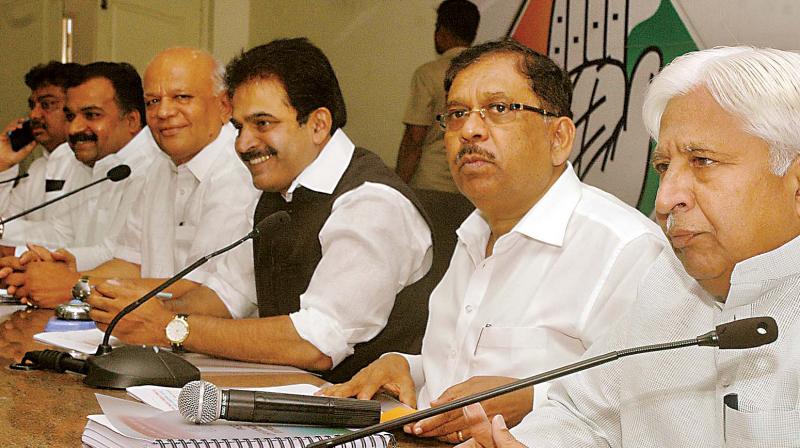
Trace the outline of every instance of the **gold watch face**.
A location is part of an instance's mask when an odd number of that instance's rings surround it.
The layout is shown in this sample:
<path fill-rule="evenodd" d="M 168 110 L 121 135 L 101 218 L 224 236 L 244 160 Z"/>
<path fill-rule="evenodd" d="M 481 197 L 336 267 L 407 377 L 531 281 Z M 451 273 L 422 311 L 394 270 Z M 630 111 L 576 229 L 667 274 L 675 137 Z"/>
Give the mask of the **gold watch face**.
<path fill-rule="evenodd" d="M 166 335 L 168 340 L 172 343 L 178 344 L 183 342 L 188 336 L 189 331 L 188 322 L 183 318 L 177 316 L 170 321 L 166 327 Z"/>

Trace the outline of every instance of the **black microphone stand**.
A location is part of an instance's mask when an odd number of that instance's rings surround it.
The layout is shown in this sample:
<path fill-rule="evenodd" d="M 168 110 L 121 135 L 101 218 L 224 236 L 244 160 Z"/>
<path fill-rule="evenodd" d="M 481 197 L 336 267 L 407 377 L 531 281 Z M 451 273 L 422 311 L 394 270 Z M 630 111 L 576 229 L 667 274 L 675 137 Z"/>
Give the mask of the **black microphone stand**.
<path fill-rule="evenodd" d="M 120 389 L 138 385 L 155 385 L 169 387 L 181 387 L 191 381 L 200 380 L 200 372 L 196 367 L 181 357 L 157 347 L 137 346 L 126 345 L 113 350 L 109 342 L 112 331 L 122 318 L 202 264 L 252 238 L 256 238 L 266 231 L 289 222 L 290 218 L 287 212 L 281 211 L 267 216 L 254 226 L 253 230 L 238 240 L 199 259 L 121 310 L 111 321 L 95 354 L 84 361 L 67 359 L 69 355 L 51 350 L 27 352 L 20 363 L 12 364 L 10 368 L 23 370 L 48 369 L 62 372 L 68 370 L 86 374 L 83 382 L 92 387 Z"/>
<path fill-rule="evenodd" d="M 112 320 L 106 330 L 103 341 L 98 347 L 96 354 L 87 360 L 87 369 L 84 383 L 93 387 L 121 389 L 136 385 L 156 385 L 168 387 L 181 387 L 191 381 L 200 380 L 200 372 L 196 367 L 181 357 L 170 352 L 161 350 L 157 347 L 137 346 L 126 345 L 113 351 L 109 342 L 112 331 L 122 318 L 162 291 L 176 282 L 192 271 L 212 258 L 229 250 L 252 238 L 256 238 L 268 228 L 286 223 L 290 218 L 286 211 L 275 213 L 265 218 L 255 226 L 251 232 L 234 242 L 199 259 L 121 310 Z"/>
<path fill-rule="evenodd" d="M 304 448 L 329 448 L 380 432 L 396 429 L 410 423 L 457 409 L 527 387 L 546 382 L 625 357 L 633 355 L 692 346 L 710 346 L 724 349 L 733 348 L 749 348 L 771 343 L 777 339 L 777 324 L 772 317 L 757 317 L 730 322 L 718 326 L 715 330 L 692 339 L 674 342 L 643 346 L 615 351 L 593 357 L 504 385 L 458 399 L 448 403 L 421 411 L 325 440 L 309 444 Z M 737 340 L 732 341 L 722 336 Z"/>

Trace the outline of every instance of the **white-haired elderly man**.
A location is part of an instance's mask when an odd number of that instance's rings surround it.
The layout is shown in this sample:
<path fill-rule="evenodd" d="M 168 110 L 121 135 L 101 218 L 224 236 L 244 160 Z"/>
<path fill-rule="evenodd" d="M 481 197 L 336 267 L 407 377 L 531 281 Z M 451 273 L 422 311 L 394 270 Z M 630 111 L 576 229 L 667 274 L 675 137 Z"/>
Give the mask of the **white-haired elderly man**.
<path fill-rule="evenodd" d="M 106 278 L 142 278 L 145 285 L 152 287 L 201 257 L 232 242 L 252 229 L 253 212 L 258 192 L 252 185 L 249 172 L 236 155 L 234 146 L 236 132 L 228 122 L 231 111 L 223 81 L 224 69 L 208 52 L 192 48 L 170 48 L 156 55 L 146 68 L 143 79 L 146 121 L 161 152 L 147 174 L 146 185 L 127 217 L 126 223 L 116 237 L 99 245 L 50 254 L 40 248 L 35 251 L 45 259 L 65 260 L 69 263 L 29 263 L 23 277 L 9 283 L 21 285 L 31 301 L 41 306 L 50 307 L 69 298 L 71 286 L 84 275 L 93 286 Z M 178 295 L 204 282 L 207 273 L 202 267 L 174 285 L 171 291 Z M 208 312 L 226 313 L 225 308 Z"/>
<path fill-rule="evenodd" d="M 468 444 L 489 446 L 642 447 L 694 446 L 713 447 L 786 447 L 800 444 L 800 238 L 800 97 L 800 54 L 778 50 L 737 47 L 697 51 L 676 59 L 654 79 L 644 101 L 643 120 L 657 143 L 652 164 L 661 177 L 656 203 L 658 220 L 667 234 L 675 253 L 666 250 L 640 286 L 638 300 L 627 315 L 586 353 L 587 357 L 619 348 L 694 337 L 724 322 L 759 315 L 773 316 L 779 324 L 779 337 L 775 343 L 755 349 L 723 351 L 698 347 L 628 358 L 562 379 L 549 388 L 549 401 L 524 419 L 509 435 L 500 417 L 489 424 L 478 405 L 465 410 L 474 438 Z"/>

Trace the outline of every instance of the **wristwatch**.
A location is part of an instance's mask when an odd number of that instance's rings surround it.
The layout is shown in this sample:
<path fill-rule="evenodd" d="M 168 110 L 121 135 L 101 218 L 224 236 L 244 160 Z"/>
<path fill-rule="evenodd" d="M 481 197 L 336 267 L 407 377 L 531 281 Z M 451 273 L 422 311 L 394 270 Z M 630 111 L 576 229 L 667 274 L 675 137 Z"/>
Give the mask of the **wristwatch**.
<path fill-rule="evenodd" d="M 188 315 L 184 314 L 176 314 L 172 320 L 167 325 L 165 329 L 166 336 L 171 344 L 172 350 L 180 352 L 183 351 L 183 343 L 187 338 L 189 334 L 189 324 L 187 319 Z"/>
<path fill-rule="evenodd" d="M 91 294 L 91 286 L 89 282 L 89 277 L 83 274 L 73 287 L 72 290 L 72 294 L 73 298 L 85 302 Z"/>

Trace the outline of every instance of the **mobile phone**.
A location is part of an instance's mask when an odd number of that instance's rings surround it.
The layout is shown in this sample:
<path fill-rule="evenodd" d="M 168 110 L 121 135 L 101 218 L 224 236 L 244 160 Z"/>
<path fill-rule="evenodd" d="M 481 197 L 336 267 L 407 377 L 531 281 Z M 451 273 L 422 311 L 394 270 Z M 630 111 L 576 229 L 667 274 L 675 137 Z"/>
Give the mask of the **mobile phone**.
<path fill-rule="evenodd" d="M 34 140 L 34 137 L 30 120 L 25 120 L 20 128 L 15 129 L 7 133 L 13 151 L 19 151 Z"/>

